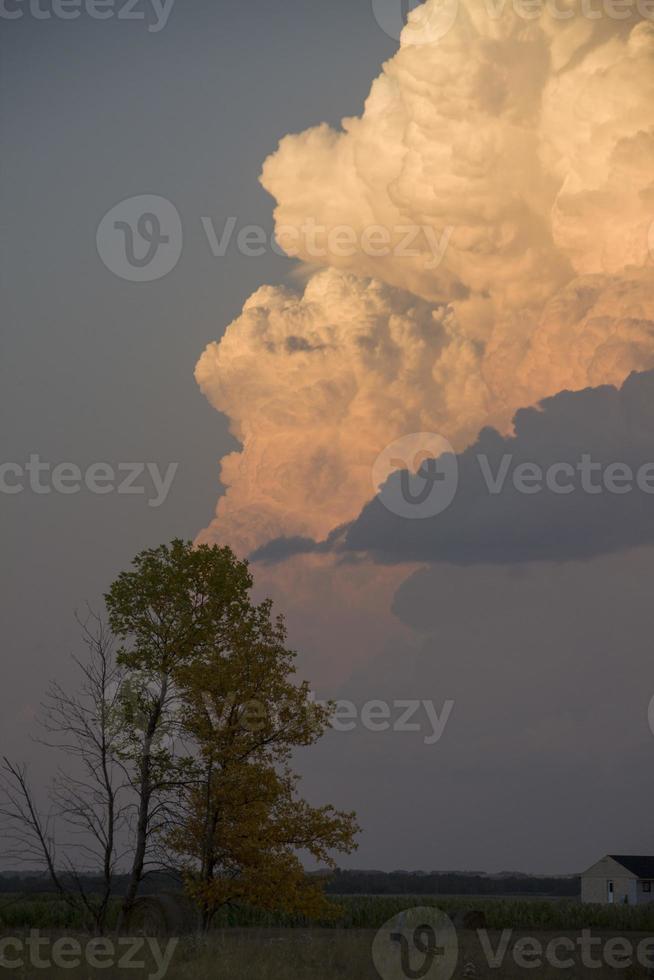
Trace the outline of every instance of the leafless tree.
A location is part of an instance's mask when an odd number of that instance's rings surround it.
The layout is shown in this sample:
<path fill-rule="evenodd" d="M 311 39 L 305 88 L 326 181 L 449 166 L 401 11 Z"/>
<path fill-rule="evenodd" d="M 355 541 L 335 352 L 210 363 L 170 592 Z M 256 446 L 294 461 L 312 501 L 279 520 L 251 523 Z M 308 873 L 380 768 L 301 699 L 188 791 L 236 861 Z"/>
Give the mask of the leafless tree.
<path fill-rule="evenodd" d="M 66 902 L 83 910 L 97 932 L 104 933 L 118 865 L 121 858 L 121 842 L 127 829 L 129 810 L 129 778 L 121 758 L 121 695 L 122 673 L 114 658 L 113 639 L 100 617 L 89 610 L 85 619 L 77 618 L 88 654 L 83 658 L 73 657 L 82 678 L 78 692 L 70 693 L 57 682 L 51 683 L 42 706 L 42 744 L 65 753 L 75 763 L 65 770 L 58 769 L 50 791 L 50 807 L 46 816 L 39 810 L 24 767 L 7 759 L 3 759 L 0 804 L 0 815 L 4 817 L 13 854 L 46 867 L 55 889 Z M 100 869 L 100 892 L 92 892 L 87 883 L 89 869 Z M 79 868 L 80 857 L 86 868 Z"/>
<path fill-rule="evenodd" d="M 29 784 L 26 767 L 3 757 L 1 778 L 2 800 L 0 807 L 0 814 L 7 819 L 9 826 L 3 837 L 11 845 L 5 853 L 7 858 L 19 858 L 24 865 L 34 864 L 42 869 L 44 862 L 52 882 L 58 894 L 65 899 L 69 898 L 56 869 L 56 848 L 52 826 L 52 811 L 45 815 L 41 814 L 34 801 L 34 794 Z"/>

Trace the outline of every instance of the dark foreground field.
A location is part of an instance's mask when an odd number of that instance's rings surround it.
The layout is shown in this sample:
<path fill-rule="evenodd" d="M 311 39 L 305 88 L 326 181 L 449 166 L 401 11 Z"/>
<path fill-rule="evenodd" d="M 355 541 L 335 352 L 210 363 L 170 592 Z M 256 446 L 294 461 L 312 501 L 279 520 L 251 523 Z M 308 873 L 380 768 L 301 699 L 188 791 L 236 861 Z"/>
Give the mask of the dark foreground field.
<path fill-rule="evenodd" d="M 207 936 L 108 937 L 114 956 L 103 954 L 104 963 L 97 965 L 98 947 L 88 956 L 90 937 L 82 932 L 64 906 L 47 896 L 33 899 L 0 902 L 0 935 L 11 944 L 6 947 L 0 937 L 1 980 L 138 980 L 348 980 L 457 980 L 465 978 L 536 978 L 570 980 L 620 978 L 627 980 L 654 975 L 647 964 L 654 961 L 654 911 L 648 908 L 588 907 L 572 901 L 489 900 L 380 896 L 354 896 L 338 900 L 344 911 L 337 927 L 284 926 L 256 913 L 233 912 L 223 918 L 231 920 Z M 400 945 L 390 945 L 383 961 L 373 959 L 373 944 L 381 926 L 403 909 L 435 905 L 453 917 L 470 907 L 484 911 L 487 929 L 458 929 L 448 955 L 428 962 L 412 947 L 409 959 L 402 961 Z M 30 940 L 38 940 L 39 965 L 34 965 Z M 70 943 L 81 952 L 81 962 L 76 966 Z M 58 940 L 59 961 L 52 953 Z M 61 953 L 69 959 L 61 966 Z"/>
<path fill-rule="evenodd" d="M 381 980 L 370 954 L 376 930 L 269 930 L 237 928 L 217 931 L 205 940 L 186 938 L 180 940 L 168 969 L 162 974 L 160 960 L 145 952 L 145 946 L 138 950 L 134 962 L 128 966 L 91 967 L 86 963 L 75 968 L 50 965 L 36 969 L 27 962 L 21 967 L 1 969 L 0 976 L 17 980 L 114 980 L 194 980 L 352 980 Z M 544 950 L 551 941 L 566 938 L 574 945 L 578 939 L 578 933 L 540 930 L 516 931 L 502 950 L 502 932 L 492 931 L 484 934 L 489 947 L 501 957 L 501 962 L 489 963 L 478 934 L 469 930 L 458 933 L 458 960 L 454 972 L 436 967 L 424 974 L 418 969 L 413 975 L 428 980 L 465 980 L 496 977 L 511 980 L 527 977 L 549 980 L 579 980 L 586 977 L 635 979 L 654 975 L 637 962 L 618 968 L 601 961 L 603 951 L 616 933 L 603 931 L 594 932 L 592 937 L 602 943 L 593 954 L 600 965 L 583 964 L 579 953 L 574 954 L 574 964 L 565 968 L 543 961 L 528 968 L 514 961 L 515 944 L 525 937 L 539 942 Z M 382 980 L 402 980 L 412 975 L 404 971 L 398 956 L 395 964 L 390 962 Z M 638 933 L 627 938 L 635 947 L 649 936 Z M 83 947 L 89 937 L 77 936 Z M 567 953 L 559 948 L 559 954 L 563 959 Z"/>
<path fill-rule="evenodd" d="M 334 980 L 339 977 L 354 980 L 381 980 L 370 956 L 375 930 L 338 930 L 340 931 L 262 932 L 254 935 L 243 932 L 221 933 L 205 946 L 196 948 L 186 964 L 172 969 L 169 980 L 194 980 L 198 978 L 223 978 L 231 980 Z M 513 948 L 521 937 L 535 938 L 545 948 L 550 941 L 566 936 L 574 943 L 578 939 L 575 933 L 533 931 L 529 933 L 516 932 L 506 946 L 502 964 L 490 965 L 476 932 L 459 932 L 458 962 L 454 973 L 435 967 L 425 975 L 426 980 L 499 977 L 508 979 L 529 977 L 550 978 L 621 977 L 625 978 L 648 977 L 647 969 L 638 965 L 617 970 L 607 965 L 584 967 L 578 956 L 573 967 L 567 969 L 545 964 L 527 969 L 513 962 Z M 400 980 L 410 975 L 403 971 L 399 957 L 388 965 L 388 972 L 382 980 Z M 493 951 L 498 950 L 503 936 L 498 932 L 489 932 L 485 936 Z M 593 933 L 601 940 L 603 949 L 614 933 Z M 635 947 L 645 936 L 631 935 Z"/>

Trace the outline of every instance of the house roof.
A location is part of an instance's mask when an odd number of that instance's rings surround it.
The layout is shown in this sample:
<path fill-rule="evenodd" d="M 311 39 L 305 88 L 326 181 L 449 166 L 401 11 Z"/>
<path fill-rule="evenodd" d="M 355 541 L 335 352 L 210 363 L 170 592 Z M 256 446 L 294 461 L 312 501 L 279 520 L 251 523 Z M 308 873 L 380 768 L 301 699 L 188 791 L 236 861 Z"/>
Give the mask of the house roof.
<path fill-rule="evenodd" d="M 630 872 L 640 878 L 649 879 L 654 879 L 654 856 L 643 856 L 621 855 L 610 854 L 612 855 L 607 855 Z"/>

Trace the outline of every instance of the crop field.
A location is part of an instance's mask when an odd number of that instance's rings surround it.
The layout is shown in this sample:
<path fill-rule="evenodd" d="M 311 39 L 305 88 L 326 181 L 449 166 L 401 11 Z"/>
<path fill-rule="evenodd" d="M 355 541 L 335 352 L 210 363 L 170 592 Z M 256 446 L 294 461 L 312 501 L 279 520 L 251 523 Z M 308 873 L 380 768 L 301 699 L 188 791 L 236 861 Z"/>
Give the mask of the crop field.
<path fill-rule="evenodd" d="M 451 980 L 496 977 L 512 980 L 522 977 L 569 980 L 588 977 L 630 980 L 654 975 L 634 953 L 654 935 L 654 909 L 646 908 L 584 906 L 571 900 L 506 899 L 392 896 L 350 896 L 334 899 L 342 911 L 334 923 L 318 926 L 250 910 L 225 910 L 215 928 L 206 936 L 158 937 L 160 947 L 171 950 L 162 966 L 162 956 L 154 956 L 144 937 L 124 937 L 120 941 L 126 945 L 114 962 L 100 967 L 89 963 L 33 969 L 29 962 L 2 965 L 0 980 L 97 980 L 296 980 L 381 980 L 371 950 L 379 928 L 402 910 L 413 907 L 435 906 L 451 917 L 470 910 L 483 911 L 486 922 L 485 930 L 459 929 L 456 934 L 457 954 L 454 969 L 420 974 L 428 980 Z M 73 939 L 83 951 L 94 940 L 82 931 L 75 915 L 56 897 L 45 895 L 27 898 L 4 896 L 0 900 L 0 935 L 24 942 L 36 931 L 52 943 Z M 545 948 L 554 943 L 556 963 L 545 960 L 537 969 L 525 967 L 516 954 L 521 939 Z M 624 957 L 618 969 L 602 960 L 603 950 L 616 948 L 624 952 L 624 943 L 635 951 L 630 960 Z M 595 947 L 593 963 L 584 962 L 578 944 L 583 931 L 591 930 Z M 140 943 L 129 967 L 122 963 L 130 941 Z M 398 966 L 381 979 L 401 980 L 405 975 Z M 561 942 L 572 950 L 568 967 L 558 965 L 567 958 Z M 654 940 L 649 946 L 654 964 Z"/>
<path fill-rule="evenodd" d="M 375 929 L 404 909 L 416 906 L 434 906 L 451 916 L 470 910 L 483 910 L 488 929 L 516 929 L 577 930 L 587 928 L 622 931 L 654 932 L 654 906 L 587 906 L 575 901 L 525 898 L 489 898 L 434 896 L 334 896 L 333 901 L 341 911 L 333 922 L 317 923 L 321 928 L 338 929 Z M 54 895 L 45 894 L 26 898 L 15 896 L 0 896 L 0 929 L 5 933 L 12 928 L 67 929 L 82 929 L 81 916 Z M 306 920 L 242 908 L 225 908 L 217 918 L 215 925 L 218 930 L 232 927 L 285 928 L 310 928 L 312 924 Z M 117 920 L 115 909 L 111 925 Z"/>
<path fill-rule="evenodd" d="M 484 948 L 475 931 L 460 932 L 458 936 L 458 961 L 453 971 L 408 974 L 397 970 L 382 974 L 376 969 L 371 952 L 376 931 L 356 929 L 300 930 L 234 929 L 218 930 L 206 937 L 186 937 L 174 943 L 174 950 L 164 971 L 161 966 L 162 958 L 152 956 L 147 946 L 136 946 L 136 957 L 128 966 L 119 962 L 100 968 L 84 963 L 76 967 L 51 966 L 35 970 L 26 959 L 20 966 L 1 968 L 1 975 L 9 980 L 119 980 L 275 980 L 401 980 L 411 975 L 433 980 L 470 980 L 494 977 L 511 980 L 534 976 L 541 980 L 582 980 L 586 978 L 634 980 L 654 976 L 653 972 L 635 962 L 619 969 L 598 961 L 591 965 L 584 965 L 577 954 L 568 969 L 544 963 L 535 970 L 516 963 L 514 957 L 516 944 L 526 938 L 543 946 L 566 938 L 572 946 L 578 941 L 575 931 L 516 930 L 504 947 L 502 932 L 489 930 L 485 935 L 488 946 L 499 959 L 490 965 Z M 594 938 L 604 946 L 614 940 L 622 941 L 623 935 L 601 930 L 594 933 Z M 83 950 L 90 937 L 66 931 L 67 941 L 77 938 Z M 649 938 L 641 933 L 629 933 L 634 945 Z M 54 944 L 62 933 L 49 933 Z"/>
<path fill-rule="evenodd" d="M 414 906 L 435 906 L 450 916 L 473 910 L 483 911 L 488 929 L 553 929 L 564 930 L 590 928 L 626 931 L 654 932 L 654 906 L 587 906 L 571 900 L 503 899 L 476 898 L 470 895 L 464 898 L 451 898 L 447 896 L 335 896 L 334 901 L 341 909 L 341 915 L 332 924 L 323 922 L 322 927 L 342 929 L 376 929 L 404 909 Z M 217 925 L 224 926 L 255 926 L 271 928 L 281 926 L 308 926 L 308 923 L 254 911 L 240 910 L 225 910 Z"/>

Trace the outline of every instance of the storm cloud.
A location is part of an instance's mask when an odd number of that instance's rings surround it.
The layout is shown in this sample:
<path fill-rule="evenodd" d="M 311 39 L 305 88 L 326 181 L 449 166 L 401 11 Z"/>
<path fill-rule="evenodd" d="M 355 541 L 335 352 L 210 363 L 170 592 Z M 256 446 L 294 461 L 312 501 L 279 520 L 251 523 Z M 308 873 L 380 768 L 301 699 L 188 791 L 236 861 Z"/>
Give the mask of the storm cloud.
<path fill-rule="evenodd" d="M 456 20 L 442 33 L 440 0 L 430 0 L 412 11 L 396 54 L 381 67 L 359 116 L 346 118 L 337 130 L 325 124 L 285 137 L 263 165 L 261 183 L 275 197 L 276 240 L 289 256 L 302 262 L 307 285 L 302 292 L 266 285 L 251 296 L 220 342 L 209 344 L 198 363 L 195 378 L 212 405 L 227 416 L 241 448 L 221 460 L 221 479 L 226 490 L 200 540 L 228 543 L 244 554 L 281 535 L 324 538 L 333 527 L 355 519 L 371 493 L 370 468 L 386 444 L 409 432 L 443 432 L 460 453 L 486 425 L 508 434 L 514 412 L 563 390 L 622 383 L 631 372 L 654 369 L 654 25 L 644 17 L 553 17 L 546 7 L 525 19 L 516 4 L 492 5 L 460 0 Z"/>
<path fill-rule="evenodd" d="M 276 539 L 252 557 L 274 562 L 296 553 L 334 551 L 345 555 L 364 554 L 383 562 L 446 562 L 459 565 L 494 564 L 587 559 L 654 542 L 654 372 L 631 375 L 620 388 L 605 386 L 574 392 L 562 392 L 516 414 L 513 435 L 505 436 L 487 427 L 473 444 L 457 457 L 458 482 L 450 504 L 438 499 L 443 490 L 438 481 L 451 479 L 452 463 L 444 458 L 423 463 L 417 474 L 396 470 L 355 521 L 320 543 L 299 539 Z M 410 512 L 416 501 L 428 500 L 434 494 L 433 515 L 421 517 Z"/>

